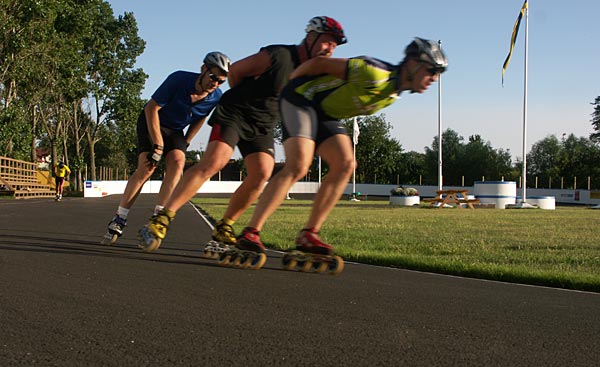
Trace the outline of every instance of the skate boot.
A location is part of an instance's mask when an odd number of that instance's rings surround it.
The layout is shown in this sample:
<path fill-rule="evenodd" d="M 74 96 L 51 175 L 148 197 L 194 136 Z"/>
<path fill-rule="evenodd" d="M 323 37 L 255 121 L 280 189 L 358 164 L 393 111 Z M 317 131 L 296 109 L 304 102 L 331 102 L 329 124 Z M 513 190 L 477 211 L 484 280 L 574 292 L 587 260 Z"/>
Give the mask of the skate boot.
<path fill-rule="evenodd" d="M 109 245 L 111 246 L 115 244 L 117 240 L 123 233 L 123 231 L 126 226 L 126 220 L 118 215 L 114 215 L 116 216 L 109 222 L 106 234 L 105 234 L 101 243 L 105 245 Z"/>
<path fill-rule="evenodd" d="M 212 259 L 218 259 L 220 254 L 224 252 L 232 246 L 235 246 L 236 242 L 236 238 L 231 225 L 225 223 L 223 219 L 218 221 L 213 231 L 212 236 L 212 240 L 207 243 L 204 249 L 204 257 Z"/>
<path fill-rule="evenodd" d="M 259 270 L 265 263 L 267 258 L 264 252 L 265 248 L 259 237 L 259 232 L 255 229 L 245 228 L 240 236 L 236 240 L 235 246 L 230 245 L 228 249 L 219 255 L 219 265 L 247 269 Z"/>
<path fill-rule="evenodd" d="M 139 241 L 138 246 L 146 252 L 152 252 L 159 248 L 163 239 L 165 238 L 169 224 L 175 218 L 175 212 L 164 209 L 157 214 L 152 216 L 148 224 L 141 228 L 138 233 L 138 239 Z"/>
<path fill-rule="evenodd" d="M 328 272 L 331 274 L 336 275 L 342 272 L 344 267 L 343 259 L 339 256 L 335 255 L 333 247 L 323 242 L 315 228 L 301 230 L 296 239 L 296 250 L 287 252 L 283 255 L 282 262 L 284 270 L 292 270 L 296 269 L 303 272 L 314 271 L 318 273 L 323 273 Z"/>

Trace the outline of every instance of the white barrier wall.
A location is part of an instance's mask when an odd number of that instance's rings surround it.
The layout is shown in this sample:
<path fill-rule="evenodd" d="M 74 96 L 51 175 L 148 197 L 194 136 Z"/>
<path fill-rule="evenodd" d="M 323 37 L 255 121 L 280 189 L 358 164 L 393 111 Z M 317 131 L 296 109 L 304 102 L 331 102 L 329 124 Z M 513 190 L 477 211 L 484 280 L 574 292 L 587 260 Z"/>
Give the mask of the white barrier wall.
<path fill-rule="evenodd" d="M 534 196 L 554 196 L 556 203 L 569 204 L 600 205 L 600 191 L 579 190 L 537 189 L 527 188 L 527 197 Z M 84 197 L 101 197 L 114 194 L 123 194 L 126 185 L 126 181 L 86 181 L 84 188 Z M 232 193 L 238 188 L 241 183 L 240 181 L 208 181 L 197 193 Z M 386 197 L 390 195 L 390 190 L 398 186 L 396 185 L 356 184 L 356 191 L 364 195 L 382 196 Z M 316 182 L 299 182 L 294 185 L 290 191 L 291 194 L 314 193 L 318 190 L 319 184 Z M 437 186 L 407 185 L 403 185 L 409 187 L 413 187 L 418 190 L 420 197 L 436 197 Z M 161 181 L 149 181 L 142 187 L 142 193 L 158 193 L 161 185 Z M 469 189 L 469 194 L 473 193 L 473 187 L 444 186 L 444 189 Z M 348 184 L 344 192 L 345 196 L 353 194 L 353 184 Z M 517 189 L 518 196 L 522 193 L 522 189 Z"/>

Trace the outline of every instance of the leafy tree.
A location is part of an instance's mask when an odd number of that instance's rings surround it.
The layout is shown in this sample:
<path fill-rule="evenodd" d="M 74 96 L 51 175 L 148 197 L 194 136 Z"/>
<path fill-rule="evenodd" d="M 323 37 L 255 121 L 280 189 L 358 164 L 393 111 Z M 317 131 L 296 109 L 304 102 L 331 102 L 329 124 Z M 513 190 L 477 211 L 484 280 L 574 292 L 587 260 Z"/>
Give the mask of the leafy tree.
<path fill-rule="evenodd" d="M 462 155 L 463 142 L 464 138 L 459 136 L 457 132 L 451 129 L 448 129 L 442 133 L 442 173 L 444 185 L 459 185 L 461 181 L 461 174 L 460 159 Z M 437 136 L 433 140 L 431 148 L 425 147 L 425 171 L 426 173 L 425 184 L 433 185 L 437 183 L 439 155 L 439 142 Z"/>
<path fill-rule="evenodd" d="M 362 116 L 357 119 L 360 132 L 359 141 L 356 147 L 356 157 L 357 163 L 356 176 L 357 182 L 369 182 L 387 184 L 392 183 L 396 183 L 396 179 L 399 165 L 402 161 L 402 148 L 400 143 L 395 139 L 390 137 L 391 124 L 386 121 L 384 114 L 376 116 Z M 347 119 L 343 121 L 347 129 L 352 135 L 354 119 Z"/>
<path fill-rule="evenodd" d="M 563 146 L 556 136 L 552 135 L 545 138 L 533 144 L 532 148 L 529 154 L 527 154 L 528 170 L 528 175 L 536 176 L 540 178 L 545 182 L 549 180 L 552 177 L 559 177 L 561 170 L 561 160 Z"/>
<path fill-rule="evenodd" d="M 469 136 L 468 143 L 464 144 L 464 138 L 452 129 L 447 129 L 442 135 L 442 165 L 443 185 L 464 185 L 472 185 L 474 181 L 480 180 L 484 177 L 488 180 L 498 180 L 512 176 L 512 164 L 509 151 L 495 150 L 489 142 L 485 142 L 480 135 Z M 438 139 L 434 138 L 431 148 L 426 148 L 425 159 L 425 168 L 427 179 L 427 184 L 437 184 L 439 156 L 438 158 L 439 146 Z M 436 178 L 434 183 L 432 177 Z"/>
<path fill-rule="evenodd" d="M 95 146 L 97 142 L 108 136 L 106 127 L 112 112 L 118 116 L 122 111 L 117 112 L 113 111 L 123 106 L 123 101 L 116 101 L 117 97 L 125 98 L 128 93 L 132 95 L 139 95 L 143 86 L 146 76 L 141 69 L 133 70 L 136 59 L 143 51 L 146 43 L 138 36 L 138 29 L 136 20 L 132 13 L 126 13 L 118 18 L 114 17 L 112 9 L 108 3 L 100 0 L 95 7 L 91 8 L 93 23 L 95 31 L 85 40 L 84 53 L 89 55 L 88 74 L 90 89 L 89 97 L 92 108 L 90 113 L 93 118 L 93 123 L 87 126 L 85 131 L 89 152 L 91 179 L 95 180 L 96 162 L 96 155 Z"/>
<path fill-rule="evenodd" d="M 600 143 L 600 96 L 598 96 L 592 104 L 594 106 L 594 110 L 592 114 L 592 126 L 595 131 L 594 133 L 590 134 L 590 138 L 593 142 Z"/>

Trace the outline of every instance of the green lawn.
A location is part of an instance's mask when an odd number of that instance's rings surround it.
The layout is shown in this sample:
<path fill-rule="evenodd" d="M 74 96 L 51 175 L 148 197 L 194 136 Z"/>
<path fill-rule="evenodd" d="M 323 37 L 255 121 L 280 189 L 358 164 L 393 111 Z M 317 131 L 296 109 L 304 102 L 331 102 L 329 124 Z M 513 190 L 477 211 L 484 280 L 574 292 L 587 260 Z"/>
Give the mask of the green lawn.
<path fill-rule="evenodd" d="M 600 292 L 600 211 L 579 207 L 559 207 L 555 210 L 541 210 L 445 209 L 422 207 L 392 207 L 385 201 L 368 201 L 356 202 L 340 201 L 321 230 L 321 237 L 336 248 L 336 252 L 346 260 L 372 264 L 498 280 Z M 291 248 L 297 231 L 302 228 L 310 210 L 311 201 L 289 200 L 271 217 L 260 236 L 268 247 L 283 250 Z M 228 201 L 224 199 L 196 199 L 192 201 L 217 220 L 223 215 Z M 254 206 L 234 225 L 238 233 L 247 222 Z"/>

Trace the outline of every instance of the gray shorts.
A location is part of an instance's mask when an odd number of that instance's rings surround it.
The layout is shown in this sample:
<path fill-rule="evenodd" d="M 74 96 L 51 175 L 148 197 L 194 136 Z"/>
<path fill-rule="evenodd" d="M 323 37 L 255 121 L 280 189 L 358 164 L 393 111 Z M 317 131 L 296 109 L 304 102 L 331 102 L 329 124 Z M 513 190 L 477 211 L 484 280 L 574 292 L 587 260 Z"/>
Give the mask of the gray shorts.
<path fill-rule="evenodd" d="M 283 97 L 280 102 L 280 108 L 282 120 L 282 140 L 284 141 L 291 137 L 302 137 L 315 141 L 317 146 L 328 138 L 338 134 L 347 134 L 345 126 L 338 120 L 327 116 L 312 106 L 308 104 L 300 106 L 292 103 Z"/>

